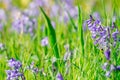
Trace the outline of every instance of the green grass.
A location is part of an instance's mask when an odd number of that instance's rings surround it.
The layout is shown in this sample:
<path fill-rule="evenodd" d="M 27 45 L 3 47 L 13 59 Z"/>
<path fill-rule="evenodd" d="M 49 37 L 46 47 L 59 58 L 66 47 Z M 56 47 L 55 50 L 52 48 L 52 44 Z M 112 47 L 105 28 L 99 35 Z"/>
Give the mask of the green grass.
<path fill-rule="evenodd" d="M 54 74 L 52 70 L 52 61 L 51 61 L 55 56 L 57 59 L 57 66 L 58 70 L 63 76 L 64 80 L 119 80 L 120 78 L 120 72 L 113 72 L 110 78 L 105 77 L 105 73 L 102 68 L 102 66 L 106 60 L 104 55 L 102 51 L 97 48 L 93 43 L 93 40 L 91 39 L 91 35 L 89 31 L 83 31 L 83 27 L 82 24 L 84 20 L 88 19 L 88 15 L 84 14 L 85 13 L 81 11 L 84 9 L 79 6 L 78 8 L 79 12 L 78 20 L 75 20 L 70 17 L 70 22 L 66 25 L 67 24 L 57 22 L 55 30 L 52 27 L 50 18 L 48 17 L 43 9 L 41 9 L 42 14 L 38 17 L 38 26 L 36 30 L 35 29 L 35 33 L 34 37 L 31 37 L 30 34 L 19 34 L 15 32 L 10 32 L 9 30 L 10 26 L 9 23 L 5 26 L 3 31 L 0 32 L 0 42 L 4 44 L 5 46 L 5 50 L 1 51 L 0 49 L 0 80 L 4 80 L 6 79 L 6 75 L 5 70 L 9 69 L 7 62 L 8 59 L 13 58 L 14 58 L 21 61 L 23 65 L 24 68 L 29 65 L 33 61 L 34 61 L 36 66 L 40 69 L 44 68 L 44 73 L 47 75 L 45 76 L 42 74 L 37 74 L 37 76 L 33 76 L 35 75 L 30 71 L 26 70 L 24 72 L 26 79 L 27 80 L 55 80 L 56 74 L 57 73 Z M 66 62 L 70 64 L 70 70 L 68 74 L 65 74 L 65 70 L 66 70 L 64 61 L 63 60 L 64 55 L 66 51 L 65 50 L 64 45 L 68 43 L 70 46 L 70 48 L 73 53 L 73 55 L 71 59 Z M 48 36 L 50 44 L 46 47 L 42 47 L 40 43 L 42 38 L 46 36 Z M 112 16 L 112 15 L 105 12 L 105 4 L 103 5 L 104 9 L 101 7 L 103 9 L 100 13 L 105 14 L 101 16 L 106 19 L 108 15 Z M 43 23 L 46 24 L 46 31 L 42 32 L 40 29 Z M 114 5 L 115 12 L 118 11 L 116 16 L 119 16 L 119 7 L 116 7 L 115 4 L 117 4 L 116 2 Z M 120 22 L 118 20 L 116 24 L 119 26 Z M 77 23 L 78 28 L 76 28 L 75 22 L 79 22 Z M 109 25 L 111 23 L 106 23 L 108 21 L 106 21 L 105 24 Z M 115 2 L 118 0 L 114 0 Z M 105 1 L 103 0 L 100 2 Z M 113 13 L 112 10 L 111 13 Z M 118 62 L 120 61 L 119 59 Z"/>

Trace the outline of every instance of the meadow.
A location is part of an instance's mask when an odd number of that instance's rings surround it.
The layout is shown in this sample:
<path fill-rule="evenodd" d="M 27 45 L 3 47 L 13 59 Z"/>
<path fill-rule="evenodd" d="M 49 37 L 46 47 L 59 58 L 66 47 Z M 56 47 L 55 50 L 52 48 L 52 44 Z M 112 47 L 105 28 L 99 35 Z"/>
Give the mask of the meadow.
<path fill-rule="evenodd" d="M 120 9 L 119 0 L 0 0 L 0 80 L 120 80 Z"/>

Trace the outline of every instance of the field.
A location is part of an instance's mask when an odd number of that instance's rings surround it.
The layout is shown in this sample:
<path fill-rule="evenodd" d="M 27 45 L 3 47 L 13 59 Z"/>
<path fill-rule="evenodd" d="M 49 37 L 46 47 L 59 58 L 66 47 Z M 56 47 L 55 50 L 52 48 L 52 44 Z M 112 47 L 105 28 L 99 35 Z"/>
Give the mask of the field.
<path fill-rule="evenodd" d="M 119 0 L 0 0 L 0 80 L 120 80 L 120 9 Z"/>

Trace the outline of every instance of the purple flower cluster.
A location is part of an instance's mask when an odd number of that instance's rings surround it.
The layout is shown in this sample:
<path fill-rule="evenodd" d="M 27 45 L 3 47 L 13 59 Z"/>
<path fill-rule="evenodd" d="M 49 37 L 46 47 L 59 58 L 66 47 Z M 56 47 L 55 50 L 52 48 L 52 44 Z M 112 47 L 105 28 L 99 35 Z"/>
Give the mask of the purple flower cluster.
<path fill-rule="evenodd" d="M 76 19 L 78 15 L 78 11 L 76 6 L 75 8 L 75 5 L 72 3 L 74 3 L 73 0 L 68 0 L 70 1 L 66 0 L 58 0 L 60 1 L 55 1 L 53 5 L 52 4 L 49 9 L 50 13 L 50 17 L 53 18 L 57 17 L 60 22 L 66 22 L 64 23 L 69 22 L 70 19 L 69 18 L 68 12 L 72 18 Z M 43 2 L 45 3 L 43 4 L 48 3 L 48 1 L 49 0 L 47 0 Z M 44 6 L 50 7 L 48 5 L 44 5 L 43 8 Z"/>
<path fill-rule="evenodd" d="M 104 65 L 102 67 L 105 72 L 106 72 L 105 76 L 108 77 L 110 77 L 111 72 L 115 70 L 120 70 L 120 66 L 116 66 L 112 64 L 110 64 L 106 62 L 105 64 L 104 62 Z"/>
<path fill-rule="evenodd" d="M 36 68 L 34 62 L 32 62 L 28 67 L 27 65 L 27 70 L 32 71 L 33 74 L 35 74 L 33 75 L 37 77 L 38 74 L 40 74 L 44 76 L 46 76 L 46 73 L 44 72 L 44 68 L 40 69 L 37 67 Z"/>
<path fill-rule="evenodd" d="M 13 30 L 14 30 L 19 33 L 30 33 L 31 36 L 33 36 L 34 32 L 35 28 L 36 30 L 37 24 L 37 18 L 39 14 L 40 10 L 39 12 L 39 6 L 37 4 L 36 0 L 34 0 L 29 4 L 28 8 L 27 8 L 23 10 L 21 10 L 15 6 L 11 4 L 11 1 L 13 0 L 5 0 L 3 1 L 6 6 L 7 9 L 4 9 L 7 11 L 5 11 L 2 9 L 0 9 L 0 31 L 3 27 L 5 22 L 10 19 L 10 21 L 12 24 L 11 23 L 12 29 Z M 6 12 L 9 11 L 9 14 L 6 15 L 5 12 Z"/>
<path fill-rule="evenodd" d="M 32 36 L 36 27 L 36 19 L 30 19 L 30 17 L 24 14 L 22 14 L 18 19 L 14 20 L 12 26 L 13 30 L 14 30 L 20 33 L 30 33 Z"/>
<path fill-rule="evenodd" d="M 78 15 L 78 10 L 77 7 L 75 7 L 75 5 L 73 4 L 74 3 L 73 0 L 62 0 L 64 2 L 63 4 L 64 4 L 64 7 L 63 8 L 64 8 L 64 20 L 66 22 L 69 21 L 69 16 L 68 16 L 68 13 L 70 14 L 71 17 L 75 19 L 77 18 Z M 67 13 L 67 12 L 69 12 Z"/>
<path fill-rule="evenodd" d="M 39 5 L 40 7 L 39 2 L 43 3 L 42 2 L 44 1 L 40 0 L 34 0 L 29 4 L 28 8 L 26 8 L 23 12 L 29 16 L 30 17 L 38 17 L 40 12 L 39 9 Z"/>
<path fill-rule="evenodd" d="M 87 21 L 88 28 L 92 34 L 92 38 L 94 39 L 94 43 L 95 45 L 99 45 L 99 48 L 104 50 L 104 53 L 107 60 L 110 60 L 111 48 L 114 44 L 114 47 L 116 47 L 116 43 L 119 43 L 120 41 L 119 42 L 120 38 L 119 37 L 120 33 L 118 29 L 118 27 L 117 29 L 114 23 L 112 24 L 114 24 L 113 27 L 104 27 L 101 25 L 101 21 L 97 19 L 98 20 L 94 20 L 92 16 L 90 14 L 90 19 L 88 20 Z"/>
<path fill-rule="evenodd" d="M 88 26 L 88 28 L 90 31 L 92 35 L 92 39 L 94 40 L 94 44 L 98 46 L 100 49 L 104 51 L 104 54 L 107 60 L 110 61 L 112 57 L 111 58 L 111 54 L 113 54 L 112 50 L 113 52 L 113 50 L 116 51 L 115 53 L 114 51 L 114 55 L 117 55 L 119 52 L 120 45 L 119 47 L 120 41 L 120 32 L 114 22 L 113 21 L 112 27 L 106 27 L 102 26 L 100 19 L 94 19 L 90 14 L 90 19 L 86 21 Z M 120 69 L 115 66 L 114 67 L 112 63 L 111 65 L 109 65 L 110 66 L 110 70 L 108 72 L 107 70 L 106 76 L 109 76 L 112 71 L 115 70 L 116 70 Z M 104 67 L 105 70 L 107 65 L 108 67 L 108 64 L 107 62 L 103 67 Z M 115 47 L 115 50 L 114 49 Z"/>
<path fill-rule="evenodd" d="M 58 18 L 60 22 L 64 22 L 65 23 L 69 21 L 68 11 L 69 13 L 70 14 L 72 18 L 77 18 L 78 12 L 76 7 L 74 6 L 73 1 L 74 0 L 67 1 L 69 0 L 66 0 L 54 1 L 54 4 L 47 4 L 51 1 L 47 0 L 32 0 L 28 6 L 28 7 L 22 10 L 11 4 L 12 0 L 5 0 L 3 1 L 2 1 L 6 6 L 5 12 L 2 8 L 1 10 L 0 8 L 0 29 L 1 31 L 4 25 L 7 21 L 8 20 L 10 19 L 10 23 L 12 23 L 11 26 L 12 26 L 12 30 L 13 30 L 19 33 L 30 33 L 31 36 L 33 36 L 36 28 L 37 26 L 37 19 L 39 15 L 40 17 L 40 12 L 39 7 L 45 8 L 48 13 L 50 17 L 55 19 L 56 17 Z M 5 14 L 8 10 L 10 14 Z M 52 24 L 55 25 L 55 23 Z"/>
<path fill-rule="evenodd" d="M 6 71 L 7 75 L 7 80 L 18 80 L 20 78 L 24 77 L 23 73 L 19 70 L 23 67 L 22 66 L 21 62 L 16 60 L 12 58 L 12 60 L 11 58 L 8 62 L 8 64 L 11 69 Z"/>

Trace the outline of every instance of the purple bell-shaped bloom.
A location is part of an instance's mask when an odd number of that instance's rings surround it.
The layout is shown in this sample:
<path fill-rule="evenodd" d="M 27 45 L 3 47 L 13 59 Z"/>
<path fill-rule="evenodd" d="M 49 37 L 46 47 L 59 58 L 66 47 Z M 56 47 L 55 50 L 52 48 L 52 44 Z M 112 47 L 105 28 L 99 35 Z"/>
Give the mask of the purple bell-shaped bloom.
<path fill-rule="evenodd" d="M 62 74 L 58 73 L 56 76 L 56 80 L 64 80 Z"/>
<path fill-rule="evenodd" d="M 104 53 L 105 56 L 107 60 L 110 60 L 110 49 L 107 49 Z"/>

